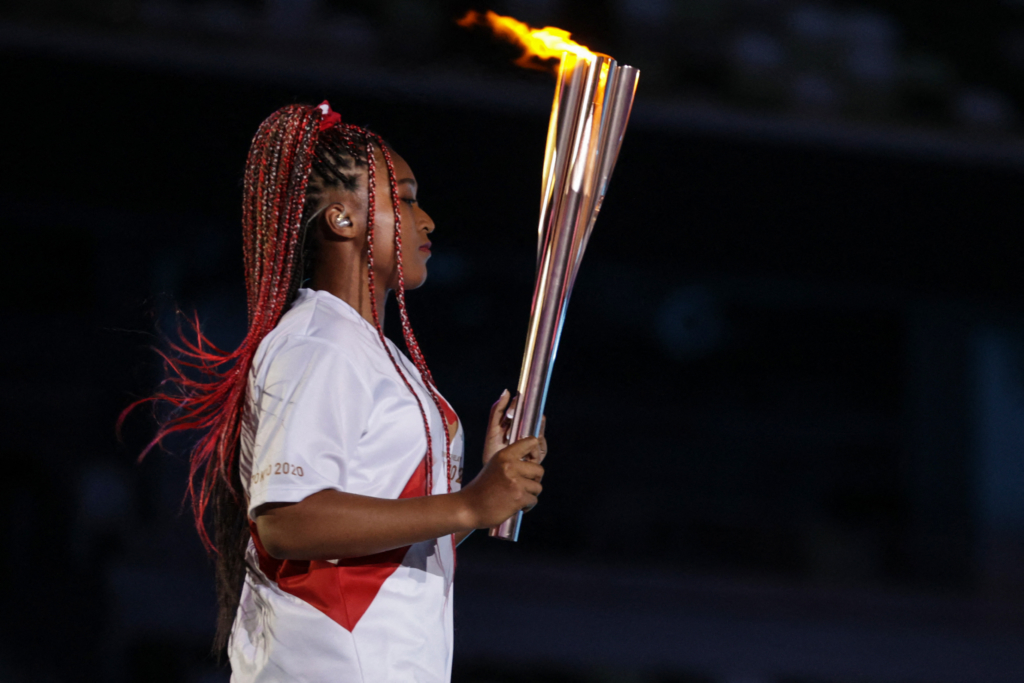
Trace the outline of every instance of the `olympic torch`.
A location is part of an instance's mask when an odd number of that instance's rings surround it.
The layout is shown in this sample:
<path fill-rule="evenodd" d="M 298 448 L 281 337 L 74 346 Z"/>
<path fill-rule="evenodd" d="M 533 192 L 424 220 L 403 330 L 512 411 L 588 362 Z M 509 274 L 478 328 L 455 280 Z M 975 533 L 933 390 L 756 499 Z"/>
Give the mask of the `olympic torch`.
<path fill-rule="evenodd" d="M 559 58 L 559 68 L 543 163 L 538 243 L 537 273 L 518 392 L 519 397 L 510 428 L 512 441 L 538 435 L 567 306 L 580 263 L 604 199 L 629 118 L 640 71 L 630 66 L 621 66 L 609 56 L 593 52 L 569 39 L 569 32 L 556 28 L 532 29 L 519 21 L 490 12 L 483 15 L 472 11 L 459 21 L 460 25 L 487 24 L 500 36 L 523 45 L 524 54 L 516 63 L 534 67 L 539 59 Z M 522 518 L 522 512 L 489 531 L 491 536 L 516 542 Z"/>

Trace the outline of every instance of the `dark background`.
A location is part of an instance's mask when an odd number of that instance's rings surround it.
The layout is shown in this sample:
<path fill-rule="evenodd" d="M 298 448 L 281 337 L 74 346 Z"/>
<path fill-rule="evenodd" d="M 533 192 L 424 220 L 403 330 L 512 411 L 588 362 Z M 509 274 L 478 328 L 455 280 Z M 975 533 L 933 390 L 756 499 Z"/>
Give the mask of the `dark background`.
<path fill-rule="evenodd" d="M 548 403 L 550 451 L 544 497 L 513 546 L 476 534 L 460 548 L 455 681 L 464 682 L 934 683 L 1024 681 L 1024 247 L 1020 225 L 1024 172 L 1024 4 L 1017 2 L 710 0 L 497 0 L 485 8 L 572 30 L 575 38 L 643 70 L 633 120 L 574 293 Z M 487 408 L 518 376 L 533 279 L 539 177 L 553 78 L 509 65 L 517 50 L 453 24 L 470 3 L 441 1 L 221 0 L 8 0 L 0 10 L 4 124 L 0 216 L 4 240 L 0 293 L 3 515 L 0 681 L 226 682 L 228 673 L 208 655 L 213 623 L 212 572 L 181 505 L 186 475 L 180 452 L 135 459 L 154 426 L 143 410 L 128 421 L 123 443 L 113 435 L 117 413 L 160 381 L 154 346 L 175 326 L 174 310 L 196 311 L 214 340 L 231 346 L 245 333 L 239 226 L 240 179 L 248 143 L 261 120 L 281 104 L 330 100 L 347 120 L 372 126 L 409 160 L 421 182 L 420 200 L 438 224 L 429 283 L 408 297 L 414 324 L 434 374 L 466 425 L 468 474 L 475 472 Z"/>

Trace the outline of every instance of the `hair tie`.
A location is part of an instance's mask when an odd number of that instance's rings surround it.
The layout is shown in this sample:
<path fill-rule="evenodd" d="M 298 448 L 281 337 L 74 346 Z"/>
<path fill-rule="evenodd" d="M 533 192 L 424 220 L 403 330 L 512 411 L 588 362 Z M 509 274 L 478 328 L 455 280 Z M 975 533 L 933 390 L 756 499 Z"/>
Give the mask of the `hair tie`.
<path fill-rule="evenodd" d="M 328 101 L 324 100 L 317 108 L 321 110 L 322 116 L 319 126 L 319 131 L 322 132 L 334 126 L 341 124 L 342 120 L 340 114 L 332 110 Z"/>

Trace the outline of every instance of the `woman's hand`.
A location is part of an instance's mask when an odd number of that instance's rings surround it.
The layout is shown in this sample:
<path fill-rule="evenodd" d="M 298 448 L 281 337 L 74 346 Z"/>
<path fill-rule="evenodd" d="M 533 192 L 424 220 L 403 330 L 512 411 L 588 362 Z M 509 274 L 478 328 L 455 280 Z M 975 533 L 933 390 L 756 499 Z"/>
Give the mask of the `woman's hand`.
<path fill-rule="evenodd" d="M 490 410 L 482 457 L 485 471 L 498 454 L 507 449 L 511 436 L 510 430 L 515 409 L 518 401 L 518 397 L 512 398 L 506 388 Z M 527 449 L 520 454 L 520 458 L 527 462 L 539 465 L 546 456 L 548 448 L 544 434 L 546 425 L 546 417 L 542 417 L 539 437 L 536 439 L 537 447 Z M 501 523 L 520 510 L 528 510 L 536 506 L 536 492 L 531 500 L 519 507 L 507 507 L 511 511 L 495 523 Z M 467 531 L 456 534 L 456 542 L 460 543 L 472 532 Z M 484 471 L 474 480 L 473 485 L 484 475 Z M 483 528 L 483 526 L 494 526 L 494 524 L 485 524 L 473 528 Z M 470 505 L 478 503 L 474 498 Z M 468 514 L 475 517 L 476 512 Z M 540 479 L 536 479 L 538 487 Z M 488 477 L 494 476 L 492 472 Z M 475 496 L 477 492 L 471 492 Z"/>
<path fill-rule="evenodd" d="M 544 472 L 543 467 L 539 466 L 541 442 L 539 438 L 530 437 L 516 442 L 491 455 L 478 475 L 456 495 L 463 498 L 467 517 L 466 524 L 474 528 L 483 528 L 495 526 L 503 522 L 521 510 L 528 510 L 535 506 L 542 489 L 541 482 Z"/>
<path fill-rule="evenodd" d="M 510 440 L 510 429 L 518 397 L 512 398 L 506 388 L 492 406 L 489 417 L 482 460 L 485 465 L 493 458 L 495 454 L 507 446 Z M 546 417 L 542 417 L 539 439 L 539 449 L 537 459 L 531 461 L 541 464 L 546 456 L 548 447 L 545 437 Z"/>

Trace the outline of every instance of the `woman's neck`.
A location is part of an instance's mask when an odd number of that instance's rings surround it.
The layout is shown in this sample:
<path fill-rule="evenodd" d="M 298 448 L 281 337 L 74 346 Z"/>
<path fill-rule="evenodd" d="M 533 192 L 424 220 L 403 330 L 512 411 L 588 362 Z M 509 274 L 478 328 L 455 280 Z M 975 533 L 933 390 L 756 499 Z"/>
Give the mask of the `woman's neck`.
<path fill-rule="evenodd" d="M 361 274 L 357 273 L 357 269 L 326 269 L 325 273 L 317 272 L 310 282 L 310 289 L 326 291 L 350 305 L 370 324 L 374 324 L 373 311 L 365 269 L 364 267 Z M 382 330 L 384 325 L 385 305 L 389 291 L 379 278 L 375 278 L 375 285 L 378 320 Z"/>

